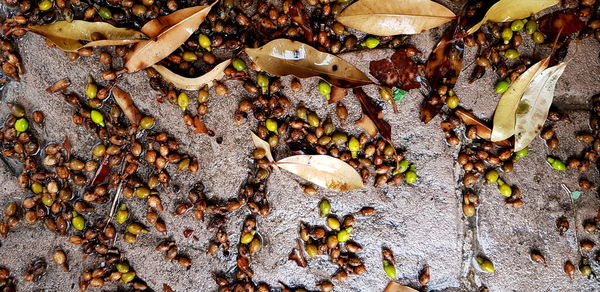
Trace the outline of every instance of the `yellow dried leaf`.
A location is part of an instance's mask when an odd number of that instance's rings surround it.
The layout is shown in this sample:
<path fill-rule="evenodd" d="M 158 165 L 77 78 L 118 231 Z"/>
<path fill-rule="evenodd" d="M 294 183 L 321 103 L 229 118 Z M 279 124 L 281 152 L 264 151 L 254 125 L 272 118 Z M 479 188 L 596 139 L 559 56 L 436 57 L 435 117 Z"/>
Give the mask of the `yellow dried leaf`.
<path fill-rule="evenodd" d="M 183 44 L 197 29 L 205 19 L 215 2 L 210 5 L 191 7 L 174 12 L 175 16 L 167 17 L 158 20 L 158 24 L 155 20 L 149 22 L 145 30 L 152 35 L 158 33 L 154 39 L 142 41 L 137 44 L 127 57 L 125 66 L 130 73 L 146 68 L 155 64 L 169 55 Z M 162 19 L 166 23 L 160 22 Z"/>
<path fill-rule="evenodd" d="M 489 9 L 481 21 L 476 24 L 467 31 L 467 34 L 471 34 L 478 30 L 482 25 L 489 21 L 494 22 L 506 22 L 526 18 L 542 10 L 559 3 L 559 0 L 500 0 Z"/>
<path fill-rule="evenodd" d="M 161 65 L 153 65 L 152 67 L 162 76 L 163 80 L 167 81 L 171 83 L 177 88 L 185 90 L 197 90 L 205 86 L 205 85 L 212 86 L 212 81 L 216 80 L 220 80 L 225 75 L 224 71 L 231 62 L 231 60 L 227 60 L 215 66 L 215 67 L 208 72 L 201 76 L 193 78 L 184 77 L 173 72 Z"/>
<path fill-rule="evenodd" d="M 454 13 L 442 5 L 429 0 L 388 0 L 384 1 L 376 0 L 361 0 L 348 7 L 337 16 L 336 20 L 347 26 L 370 34 L 382 36 L 388 36 L 402 34 L 417 34 L 429 29 L 440 26 L 456 17 Z"/>
<path fill-rule="evenodd" d="M 299 78 L 320 77 L 335 86 L 347 88 L 371 84 L 372 82 L 367 75 L 348 62 L 336 56 L 327 53 L 321 52 L 314 48 L 301 42 L 284 39 L 276 39 L 259 48 L 252 49 L 248 47 L 245 51 L 253 62 L 257 64 L 261 69 L 273 75 L 279 76 L 294 75 Z"/>
<path fill-rule="evenodd" d="M 493 127 L 491 137 L 491 141 L 495 142 L 504 140 L 512 136 L 515 131 L 516 112 L 518 107 L 519 102 L 525 91 L 529 86 L 532 80 L 536 75 L 544 70 L 548 65 L 549 57 L 540 61 L 532 66 L 522 74 L 517 79 L 502 96 L 500 99 L 495 112 L 493 122 Z"/>
<path fill-rule="evenodd" d="M 364 188 L 363 182 L 361 177 L 356 170 L 342 160 L 326 155 L 297 155 L 285 158 L 275 163 L 275 165 L 292 173 L 310 182 L 325 188 L 340 192 Z"/>
<path fill-rule="evenodd" d="M 530 85 L 525 92 L 519 103 L 516 115 L 515 142 L 515 151 L 518 151 L 528 146 L 541 130 L 547 118 L 549 110 L 553 100 L 556 83 L 563 73 L 568 63 L 564 62 L 546 69 L 538 75 L 533 78 Z"/>
<path fill-rule="evenodd" d="M 90 22 L 79 20 L 75 20 L 71 22 L 60 21 L 50 24 L 29 26 L 27 30 L 43 36 L 51 41 L 64 51 L 70 52 L 74 52 L 84 47 L 116 45 L 125 45 L 135 43 L 147 38 L 145 34 L 128 28 L 117 28 L 106 22 Z M 85 46 L 81 41 L 88 42 Z M 98 38 L 103 38 L 100 40 L 93 40 Z"/>

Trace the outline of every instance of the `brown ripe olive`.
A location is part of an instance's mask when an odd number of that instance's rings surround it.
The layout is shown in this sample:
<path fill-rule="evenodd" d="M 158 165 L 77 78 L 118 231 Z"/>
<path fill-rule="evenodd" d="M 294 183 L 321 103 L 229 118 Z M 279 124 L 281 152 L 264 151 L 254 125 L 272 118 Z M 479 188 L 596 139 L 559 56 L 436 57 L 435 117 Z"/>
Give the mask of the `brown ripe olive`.
<path fill-rule="evenodd" d="M 540 137 L 545 140 L 548 140 L 554 137 L 555 135 L 555 131 L 549 128 L 547 129 L 545 129 L 541 132 Z"/>
<path fill-rule="evenodd" d="M 513 161 L 509 160 L 503 162 L 502 169 L 505 173 L 508 173 L 512 171 L 514 167 L 514 165 Z"/>
<path fill-rule="evenodd" d="M 110 65 L 112 62 L 112 56 L 110 54 L 106 53 L 101 53 L 99 57 L 100 64 L 101 63 L 105 65 Z"/>
<path fill-rule="evenodd" d="M 579 180 L 579 185 L 582 189 L 587 190 L 591 189 L 593 185 L 592 184 L 590 181 L 584 178 L 583 178 Z"/>
<path fill-rule="evenodd" d="M 547 146 L 550 150 L 554 150 L 554 149 L 558 148 L 559 144 L 559 140 L 555 137 L 552 137 L 546 141 Z"/>
<path fill-rule="evenodd" d="M 44 121 L 44 116 L 43 112 L 39 111 L 36 111 L 32 113 L 32 118 L 34 122 L 41 125 Z"/>
<path fill-rule="evenodd" d="M 471 203 L 466 203 L 468 204 L 463 204 L 463 214 L 464 212 L 465 216 L 470 217 L 474 216 L 476 211 L 475 206 L 475 205 Z"/>
<path fill-rule="evenodd" d="M 585 239 L 580 242 L 580 246 L 582 250 L 587 251 L 591 250 L 595 247 L 595 243 L 592 241 L 588 239 Z"/>
<path fill-rule="evenodd" d="M 477 183 L 478 178 L 476 174 L 470 173 L 469 173 L 464 176 L 463 181 L 464 186 L 471 186 Z"/>

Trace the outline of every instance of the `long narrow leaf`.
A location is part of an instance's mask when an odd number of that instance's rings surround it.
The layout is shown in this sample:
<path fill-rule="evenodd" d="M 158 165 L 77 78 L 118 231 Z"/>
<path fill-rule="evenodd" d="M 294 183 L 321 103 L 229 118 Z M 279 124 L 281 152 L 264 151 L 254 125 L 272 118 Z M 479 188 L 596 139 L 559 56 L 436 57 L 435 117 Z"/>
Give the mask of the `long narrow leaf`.
<path fill-rule="evenodd" d="M 523 95 L 518 107 L 516 115 L 515 142 L 515 151 L 518 151 L 528 146 L 541 130 L 547 118 L 549 110 L 553 100 L 556 83 L 563 73 L 568 63 L 564 62 L 546 69 L 532 80 L 530 85 Z"/>
<path fill-rule="evenodd" d="M 478 30 L 482 25 L 489 21 L 494 22 L 506 22 L 526 18 L 544 9 L 559 3 L 559 0 L 500 0 L 491 7 L 480 22 L 476 24 L 467 31 L 467 34 L 471 34 Z"/>
<path fill-rule="evenodd" d="M 519 77 L 502 96 L 498 104 L 494 115 L 493 126 L 491 137 L 491 141 L 502 141 L 512 136 L 515 131 L 515 124 L 517 107 L 521 98 L 535 76 L 544 70 L 548 65 L 549 57 L 540 61 L 532 66 L 522 74 Z"/>
<path fill-rule="evenodd" d="M 162 77 L 166 81 L 170 82 L 176 87 L 180 89 L 187 90 L 197 90 L 201 88 L 206 85 L 212 86 L 212 80 L 219 80 L 225 75 L 224 71 L 231 62 L 231 60 L 226 60 L 216 66 L 208 72 L 201 76 L 193 78 L 189 78 L 181 76 L 171 71 L 165 67 L 160 65 L 153 65 L 153 67 Z"/>
<path fill-rule="evenodd" d="M 364 188 L 363 182 L 361 177 L 357 171 L 349 165 L 341 160 L 327 155 L 297 155 L 285 158 L 275 163 L 275 165 L 315 184 L 325 188 L 340 192 Z"/>

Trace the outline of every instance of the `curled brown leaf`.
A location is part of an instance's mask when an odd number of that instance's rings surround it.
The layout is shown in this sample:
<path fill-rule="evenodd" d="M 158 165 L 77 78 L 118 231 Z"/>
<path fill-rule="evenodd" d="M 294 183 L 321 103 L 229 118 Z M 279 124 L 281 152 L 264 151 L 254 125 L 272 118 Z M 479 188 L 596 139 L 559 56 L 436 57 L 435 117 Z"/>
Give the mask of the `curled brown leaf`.
<path fill-rule="evenodd" d="M 132 100 L 131 95 L 115 85 L 112 89 L 113 97 L 114 95 L 115 100 L 129 121 L 133 125 L 138 125 L 142 118 L 142 116 Z"/>
<path fill-rule="evenodd" d="M 358 99 L 361 105 L 362 110 L 364 115 L 365 113 L 375 125 L 379 132 L 386 140 L 391 141 L 391 126 L 383 119 L 382 114 L 382 109 L 379 105 L 374 102 L 372 98 L 367 95 L 361 88 L 356 88 L 352 90 Z"/>
<path fill-rule="evenodd" d="M 184 77 L 175 73 L 171 71 L 165 67 L 160 65 L 153 65 L 153 68 L 161 75 L 164 80 L 173 84 L 177 88 L 185 90 L 197 90 L 207 85 L 210 87 L 212 85 L 212 81 L 216 80 L 220 80 L 225 75 L 224 71 L 231 62 L 231 59 L 224 61 L 217 65 L 212 69 L 201 76 L 193 78 Z"/>

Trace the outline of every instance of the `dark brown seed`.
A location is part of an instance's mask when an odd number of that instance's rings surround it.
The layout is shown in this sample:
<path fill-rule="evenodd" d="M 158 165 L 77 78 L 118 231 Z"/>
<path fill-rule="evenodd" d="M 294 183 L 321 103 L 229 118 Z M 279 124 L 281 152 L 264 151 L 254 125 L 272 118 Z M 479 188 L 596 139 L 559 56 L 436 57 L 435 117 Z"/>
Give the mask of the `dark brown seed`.
<path fill-rule="evenodd" d="M 427 286 L 430 280 L 430 270 L 429 266 L 425 266 L 419 275 L 419 282 L 421 286 Z"/>
<path fill-rule="evenodd" d="M 564 234 L 569 228 L 569 224 L 568 220 L 564 217 L 560 217 L 557 221 L 557 227 L 561 236 L 564 236 Z"/>

